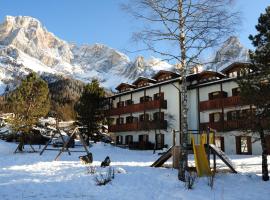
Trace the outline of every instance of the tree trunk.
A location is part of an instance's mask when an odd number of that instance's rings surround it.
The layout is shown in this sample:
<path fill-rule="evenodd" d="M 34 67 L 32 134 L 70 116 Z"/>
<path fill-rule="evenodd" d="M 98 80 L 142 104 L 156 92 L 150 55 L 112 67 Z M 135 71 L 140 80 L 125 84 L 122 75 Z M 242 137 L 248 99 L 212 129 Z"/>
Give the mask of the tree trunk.
<path fill-rule="evenodd" d="M 179 23 L 179 27 L 180 33 L 179 37 L 180 37 L 179 43 L 181 54 L 181 64 L 178 68 L 179 71 L 180 69 L 181 78 L 182 78 L 181 82 L 181 86 L 182 100 L 180 103 L 182 104 L 182 110 L 181 121 L 182 125 L 181 126 L 182 130 L 180 130 L 180 138 L 182 138 L 181 143 L 181 150 L 179 162 L 179 169 L 178 176 L 179 180 L 184 181 L 185 181 L 185 172 L 188 168 L 188 164 L 187 139 L 188 126 L 187 121 L 187 93 L 186 76 L 187 74 L 186 57 L 185 39 L 184 24 L 185 24 L 183 14 L 183 0 L 178 0 L 178 5 Z"/>
<path fill-rule="evenodd" d="M 18 149 L 21 153 L 22 152 L 24 148 L 24 139 L 25 141 L 24 137 L 24 133 L 22 133 L 19 138 L 19 142 Z"/>
<path fill-rule="evenodd" d="M 259 131 L 261 143 L 262 151 L 262 177 L 263 181 L 269 181 L 268 167 L 267 156 L 267 147 L 265 137 L 264 131 L 260 124 L 259 125 Z"/>

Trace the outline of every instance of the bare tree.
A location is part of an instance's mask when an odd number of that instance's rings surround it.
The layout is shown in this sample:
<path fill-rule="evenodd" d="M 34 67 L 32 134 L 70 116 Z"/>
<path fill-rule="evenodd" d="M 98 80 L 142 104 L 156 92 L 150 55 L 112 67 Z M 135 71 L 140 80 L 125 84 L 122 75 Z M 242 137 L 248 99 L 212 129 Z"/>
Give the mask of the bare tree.
<path fill-rule="evenodd" d="M 231 35 L 239 21 L 238 14 L 232 7 L 232 0 L 131 0 L 126 4 L 123 7 L 137 19 L 143 20 L 144 28 L 133 35 L 134 40 L 142 42 L 145 46 L 144 50 L 150 50 L 155 53 L 160 54 L 165 60 L 178 63 L 175 68 L 181 73 L 181 83 L 182 103 L 181 130 L 181 153 L 179 173 L 178 178 L 185 182 L 185 172 L 188 166 L 187 139 L 188 126 L 187 121 L 187 114 L 188 110 L 187 103 L 187 88 L 186 77 L 189 71 L 189 67 L 198 63 L 201 55 L 206 50 L 217 45 L 230 35 Z"/>

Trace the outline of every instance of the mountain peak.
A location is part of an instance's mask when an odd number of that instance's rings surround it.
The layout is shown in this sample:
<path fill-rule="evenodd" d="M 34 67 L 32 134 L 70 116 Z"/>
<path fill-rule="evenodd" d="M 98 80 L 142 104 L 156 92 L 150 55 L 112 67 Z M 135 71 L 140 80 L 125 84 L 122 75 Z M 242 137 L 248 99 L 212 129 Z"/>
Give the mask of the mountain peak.
<path fill-rule="evenodd" d="M 34 26 L 41 27 L 42 25 L 40 21 L 35 18 L 28 16 L 9 16 L 9 15 L 5 17 L 4 24 L 6 23 L 11 24 L 14 26 L 19 27 L 23 27 L 31 25 Z"/>
<path fill-rule="evenodd" d="M 213 63 L 208 69 L 210 68 L 216 71 L 220 71 L 234 62 L 248 62 L 249 60 L 249 56 L 248 49 L 243 46 L 237 36 L 232 36 L 227 39 L 216 53 L 214 58 L 212 62 Z"/>

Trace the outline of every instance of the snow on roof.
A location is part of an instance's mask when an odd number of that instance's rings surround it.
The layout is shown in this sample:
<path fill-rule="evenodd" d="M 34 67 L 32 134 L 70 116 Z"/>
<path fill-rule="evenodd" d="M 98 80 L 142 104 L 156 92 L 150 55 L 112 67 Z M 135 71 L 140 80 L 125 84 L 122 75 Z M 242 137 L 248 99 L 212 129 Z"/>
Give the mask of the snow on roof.
<path fill-rule="evenodd" d="M 123 86 L 128 86 L 130 88 L 134 88 L 137 86 L 127 83 L 122 83 L 120 84 L 114 89 L 119 90 L 121 90 L 119 89 Z"/>
<path fill-rule="evenodd" d="M 154 79 L 142 76 L 140 76 L 131 84 L 136 85 L 139 81 L 144 80 L 146 80 L 150 82 L 154 83 L 157 81 Z"/>
<path fill-rule="evenodd" d="M 152 79 L 156 79 L 159 75 L 164 73 L 164 74 L 168 73 L 166 74 L 171 74 L 175 76 L 179 76 L 181 75 L 177 73 L 172 71 L 164 70 L 159 70 L 153 77 L 152 75 Z"/>

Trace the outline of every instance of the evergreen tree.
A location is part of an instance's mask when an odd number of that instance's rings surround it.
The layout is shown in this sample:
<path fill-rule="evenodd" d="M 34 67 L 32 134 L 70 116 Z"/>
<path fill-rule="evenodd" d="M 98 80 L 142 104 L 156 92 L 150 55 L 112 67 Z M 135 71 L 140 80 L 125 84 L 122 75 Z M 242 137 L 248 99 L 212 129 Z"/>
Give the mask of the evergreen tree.
<path fill-rule="evenodd" d="M 92 82 L 88 84 L 84 87 L 84 90 L 78 102 L 75 107 L 76 112 L 77 111 L 78 115 L 77 119 L 83 126 L 87 127 L 86 140 L 87 144 L 89 142 L 89 138 L 94 136 L 93 135 L 98 129 L 100 125 L 103 121 L 105 117 L 102 110 L 105 94 L 104 88 L 100 87 L 98 80 L 92 80 Z"/>
<path fill-rule="evenodd" d="M 269 180 L 267 158 L 267 148 L 265 134 L 266 130 L 270 129 L 269 123 L 266 119 L 270 117 L 270 6 L 266 8 L 266 13 L 260 15 L 256 28 L 258 32 L 255 36 L 250 35 L 249 38 L 254 46 L 256 48 L 254 52 L 250 51 L 251 64 L 248 70 L 243 71 L 243 77 L 239 80 L 239 84 L 241 92 L 240 94 L 244 103 L 252 105 L 256 108 L 256 112 L 251 112 L 252 121 L 254 125 L 252 126 L 253 130 L 259 133 L 261 142 L 262 150 L 262 178 L 265 182 Z"/>
<path fill-rule="evenodd" d="M 47 115 L 50 105 L 49 95 L 49 91 L 48 86 L 46 82 L 40 78 L 34 73 L 30 73 L 22 82 L 20 86 L 16 89 L 8 96 L 7 103 L 9 110 L 15 114 L 15 117 L 10 120 L 10 122 L 14 130 L 21 132 L 20 144 L 19 144 L 18 148 L 21 152 L 23 150 L 23 146 L 25 142 L 25 134 L 28 134 L 32 128 L 32 126 L 36 124 L 39 118 Z"/>

